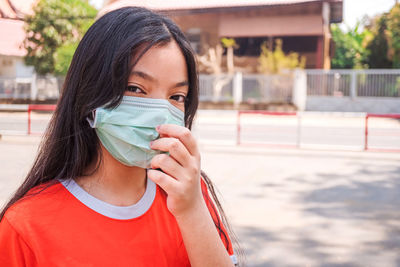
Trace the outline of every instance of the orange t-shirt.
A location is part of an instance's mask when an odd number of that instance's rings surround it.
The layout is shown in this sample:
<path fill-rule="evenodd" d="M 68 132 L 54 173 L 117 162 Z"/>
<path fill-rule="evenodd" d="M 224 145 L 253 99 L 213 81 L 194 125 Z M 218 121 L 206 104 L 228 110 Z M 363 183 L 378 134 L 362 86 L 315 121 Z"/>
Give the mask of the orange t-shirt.
<path fill-rule="evenodd" d="M 72 180 L 62 181 L 48 187 L 40 186 L 31 190 L 45 189 L 38 194 L 22 199 L 9 208 L 0 224 L 0 266 L 191 266 L 188 257 L 177 222 L 166 206 L 166 193 L 148 178 L 146 192 L 136 205 L 125 207 L 114 206 L 91 196 Z M 221 222 L 202 180 L 202 188 L 205 201 L 216 224 Z M 232 259 L 236 264 L 231 242 L 223 225 L 220 236 Z"/>

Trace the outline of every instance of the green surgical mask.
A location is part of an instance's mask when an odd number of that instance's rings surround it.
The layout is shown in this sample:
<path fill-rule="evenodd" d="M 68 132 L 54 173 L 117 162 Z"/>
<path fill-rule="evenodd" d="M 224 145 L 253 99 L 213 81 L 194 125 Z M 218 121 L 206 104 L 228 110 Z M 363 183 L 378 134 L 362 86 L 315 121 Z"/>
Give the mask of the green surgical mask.
<path fill-rule="evenodd" d="M 149 143 L 159 137 L 156 127 L 162 124 L 172 124 L 184 126 L 184 113 L 168 101 L 163 99 L 157 99 L 128 96 L 124 96 L 120 105 L 113 109 L 99 108 L 96 109 L 94 119 L 88 119 L 91 127 L 95 129 L 100 141 L 112 156 L 125 165 L 147 168 L 155 155 L 162 153 L 161 151 L 152 150 Z"/>

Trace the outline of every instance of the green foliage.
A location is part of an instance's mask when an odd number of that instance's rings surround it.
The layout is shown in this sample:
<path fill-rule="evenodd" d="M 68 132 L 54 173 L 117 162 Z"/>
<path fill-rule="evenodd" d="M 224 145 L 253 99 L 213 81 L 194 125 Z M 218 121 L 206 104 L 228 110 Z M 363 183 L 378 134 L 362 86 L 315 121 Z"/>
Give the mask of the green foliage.
<path fill-rule="evenodd" d="M 390 47 L 389 52 L 389 58 L 392 59 L 393 63 L 393 68 L 400 68 L 400 4 L 396 4 L 390 11 L 388 15 L 387 16 L 387 31 L 386 33 L 388 41 Z"/>
<path fill-rule="evenodd" d="M 332 57 L 331 66 L 333 68 L 365 68 L 369 67 L 365 64 L 366 59 L 369 55 L 369 51 L 367 48 L 368 41 L 372 38 L 372 33 L 367 28 L 360 32 L 359 28 L 361 23 L 357 23 L 354 29 L 349 29 L 345 32 L 336 24 L 331 25 L 332 38 L 335 44 L 335 53 L 333 59 Z"/>
<path fill-rule="evenodd" d="M 83 35 L 94 21 L 97 10 L 89 4 L 87 0 L 65 0 L 61 1 L 55 0 L 40 0 L 34 8 L 34 15 L 26 16 L 26 25 L 25 29 L 27 34 L 24 44 L 27 51 L 25 59 L 26 64 L 34 66 L 35 70 L 38 74 L 65 74 L 72 58 L 73 53 Z"/>
<path fill-rule="evenodd" d="M 374 18 L 369 21 L 362 31 L 359 30 L 360 22 L 354 29 L 350 29 L 346 32 L 342 31 L 337 25 L 333 24 L 331 27 L 332 37 L 335 44 L 335 54 L 332 60 L 332 68 L 400 68 L 400 4 L 397 4 L 388 12 Z"/>
<path fill-rule="evenodd" d="M 261 73 L 277 74 L 283 72 L 281 71 L 286 69 L 305 68 L 305 56 L 299 57 L 298 53 L 291 52 L 287 55 L 283 52 L 282 47 L 282 40 L 277 38 L 275 48 L 276 49 L 270 50 L 265 42 L 261 46 L 261 53 L 258 59 L 259 65 L 257 70 Z"/>
<path fill-rule="evenodd" d="M 371 31 L 373 35 L 372 40 L 368 43 L 367 47 L 369 54 L 365 61 L 369 68 L 392 68 L 393 64 L 392 60 L 389 57 L 389 52 L 390 46 L 388 42 L 387 35 L 388 30 L 387 27 L 387 23 L 388 19 L 386 14 L 378 17 L 374 19 L 368 27 Z"/>
<path fill-rule="evenodd" d="M 78 45 L 78 42 L 73 42 L 71 43 L 67 43 L 63 45 L 58 48 L 57 49 L 54 55 L 54 59 L 55 63 L 54 68 L 54 73 L 57 75 L 65 75 L 67 72 L 73 56 L 76 49 Z"/>
<path fill-rule="evenodd" d="M 236 48 L 237 45 L 235 39 L 233 38 L 221 38 L 221 42 L 223 46 L 223 47 L 227 48 L 231 48 L 230 47 Z"/>

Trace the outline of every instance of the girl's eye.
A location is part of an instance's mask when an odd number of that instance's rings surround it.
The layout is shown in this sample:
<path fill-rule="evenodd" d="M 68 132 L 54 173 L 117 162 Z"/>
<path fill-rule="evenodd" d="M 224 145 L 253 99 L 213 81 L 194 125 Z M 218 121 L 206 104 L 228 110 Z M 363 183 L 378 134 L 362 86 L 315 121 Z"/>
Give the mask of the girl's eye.
<path fill-rule="evenodd" d="M 171 99 L 181 103 L 184 103 L 186 99 L 186 96 L 182 95 L 174 95 L 169 98 Z"/>
<path fill-rule="evenodd" d="M 136 86 L 131 86 L 133 85 L 127 87 L 127 91 L 135 93 L 144 93 L 144 91 L 138 87 Z"/>

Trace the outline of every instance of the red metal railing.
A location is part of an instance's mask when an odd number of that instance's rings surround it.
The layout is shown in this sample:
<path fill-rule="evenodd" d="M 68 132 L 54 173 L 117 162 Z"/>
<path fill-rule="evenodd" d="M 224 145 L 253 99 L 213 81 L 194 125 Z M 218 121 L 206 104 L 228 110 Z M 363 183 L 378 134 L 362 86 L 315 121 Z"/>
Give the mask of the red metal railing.
<path fill-rule="evenodd" d="M 27 109 L 28 115 L 28 135 L 33 134 L 32 130 L 31 129 L 31 111 L 53 111 L 56 109 L 56 105 L 48 105 L 42 104 L 38 105 L 32 104 L 33 105 L 28 105 L 28 111 Z"/>
<path fill-rule="evenodd" d="M 277 112 L 259 111 L 255 111 L 251 110 L 249 111 L 238 111 L 237 116 L 237 132 L 236 141 L 237 145 L 243 144 L 241 138 L 241 114 L 257 114 L 271 116 L 297 116 L 297 142 L 296 147 L 300 148 L 301 142 L 301 116 L 302 112 Z M 365 122 L 364 139 L 365 141 L 363 149 L 366 151 L 375 151 L 400 152 L 400 149 L 384 148 L 370 148 L 369 146 L 368 139 L 370 134 L 369 131 L 369 123 L 368 125 L 369 118 L 385 118 L 400 119 L 400 114 L 379 114 L 365 113 Z M 284 145 L 281 146 L 284 147 Z"/>
<path fill-rule="evenodd" d="M 371 150 L 368 145 L 369 128 L 368 125 L 368 119 L 373 117 L 378 118 L 387 118 L 400 119 L 400 114 L 373 114 L 367 113 L 365 117 L 365 142 L 364 149 L 365 151 L 370 150 Z M 373 150 L 387 151 L 400 152 L 400 149 L 375 149 Z"/>

